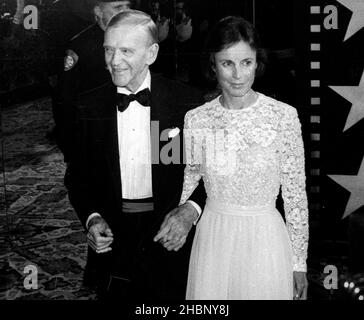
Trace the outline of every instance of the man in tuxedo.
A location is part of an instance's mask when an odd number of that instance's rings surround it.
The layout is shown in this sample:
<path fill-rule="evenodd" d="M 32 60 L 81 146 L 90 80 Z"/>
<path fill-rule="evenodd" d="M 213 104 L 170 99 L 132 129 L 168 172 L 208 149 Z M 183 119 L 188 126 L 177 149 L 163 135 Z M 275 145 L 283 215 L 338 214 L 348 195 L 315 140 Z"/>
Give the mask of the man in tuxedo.
<path fill-rule="evenodd" d="M 177 208 L 182 191 L 183 179 L 183 155 L 182 130 L 185 111 L 203 103 L 199 92 L 187 86 L 150 73 L 149 66 L 156 60 L 158 53 L 157 28 L 149 15 L 139 11 L 128 10 L 118 14 L 111 19 L 106 30 L 104 42 L 106 64 L 113 80 L 82 98 L 78 112 L 77 156 L 71 163 L 67 177 L 70 200 L 86 229 L 89 246 L 98 254 L 98 287 L 100 297 L 159 299 L 184 299 L 192 232 L 181 250 L 169 251 L 164 248 L 175 248 L 179 241 L 184 241 L 181 230 L 190 228 L 199 215 L 206 199 L 204 187 L 201 183 L 185 204 Z M 163 245 L 153 240 L 165 218 L 169 223 L 168 236 L 160 237 Z"/>

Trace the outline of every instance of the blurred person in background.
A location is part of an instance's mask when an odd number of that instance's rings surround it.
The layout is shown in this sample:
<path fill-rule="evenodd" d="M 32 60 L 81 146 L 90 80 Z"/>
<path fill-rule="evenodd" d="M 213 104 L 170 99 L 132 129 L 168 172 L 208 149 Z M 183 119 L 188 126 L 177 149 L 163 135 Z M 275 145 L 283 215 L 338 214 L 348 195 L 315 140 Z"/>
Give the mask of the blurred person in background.
<path fill-rule="evenodd" d="M 69 43 L 65 53 L 63 69 L 60 76 L 58 87 L 59 95 L 59 103 L 55 111 L 56 133 L 58 145 L 63 153 L 65 162 L 70 162 L 72 158 L 74 131 L 76 120 L 77 100 L 80 93 L 98 87 L 107 81 L 110 76 L 106 68 L 104 59 L 103 38 L 107 23 L 114 14 L 126 9 L 131 8 L 132 0 L 115 1 L 105 0 L 99 0 L 94 2 L 92 10 L 95 19 L 95 23 L 74 36 Z"/>

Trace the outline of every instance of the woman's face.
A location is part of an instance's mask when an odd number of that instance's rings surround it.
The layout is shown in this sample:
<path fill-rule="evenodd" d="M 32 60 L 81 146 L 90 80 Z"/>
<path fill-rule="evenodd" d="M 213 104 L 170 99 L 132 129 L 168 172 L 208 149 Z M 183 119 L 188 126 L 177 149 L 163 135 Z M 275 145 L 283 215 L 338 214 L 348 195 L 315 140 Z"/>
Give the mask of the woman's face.
<path fill-rule="evenodd" d="M 252 86 L 255 78 L 255 73 L 257 66 L 256 55 L 256 51 L 251 48 L 250 45 L 243 41 L 239 41 L 231 46 L 215 54 L 215 61 L 214 70 L 216 74 L 217 80 L 224 94 L 233 97 L 242 97 L 247 93 Z"/>

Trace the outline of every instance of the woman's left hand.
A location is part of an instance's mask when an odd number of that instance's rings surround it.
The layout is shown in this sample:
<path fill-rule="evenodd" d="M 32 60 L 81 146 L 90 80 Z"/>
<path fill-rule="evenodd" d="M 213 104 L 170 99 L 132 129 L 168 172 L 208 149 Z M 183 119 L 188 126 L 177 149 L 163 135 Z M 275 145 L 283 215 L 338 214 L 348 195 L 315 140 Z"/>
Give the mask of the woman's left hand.
<path fill-rule="evenodd" d="M 307 300 L 307 293 L 308 283 L 306 275 L 306 272 L 300 272 L 294 271 L 293 274 L 293 283 L 294 287 L 293 292 L 293 299 L 296 300 Z"/>

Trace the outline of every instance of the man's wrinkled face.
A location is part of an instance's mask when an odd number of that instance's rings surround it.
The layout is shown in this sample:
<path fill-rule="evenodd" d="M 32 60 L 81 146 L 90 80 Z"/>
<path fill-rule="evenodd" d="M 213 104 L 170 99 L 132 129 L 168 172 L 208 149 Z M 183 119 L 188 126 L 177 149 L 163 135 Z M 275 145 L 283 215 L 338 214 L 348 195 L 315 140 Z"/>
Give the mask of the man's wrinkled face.
<path fill-rule="evenodd" d="M 124 87 L 134 92 L 138 89 L 143 82 L 147 74 L 149 67 L 156 59 L 158 51 L 158 45 L 152 42 L 148 33 L 142 26 L 123 25 L 109 28 L 105 33 L 104 43 L 105 53 L 105 59 L 107 67 L 111 75 L 113 83 L 119 87 Z"/>

